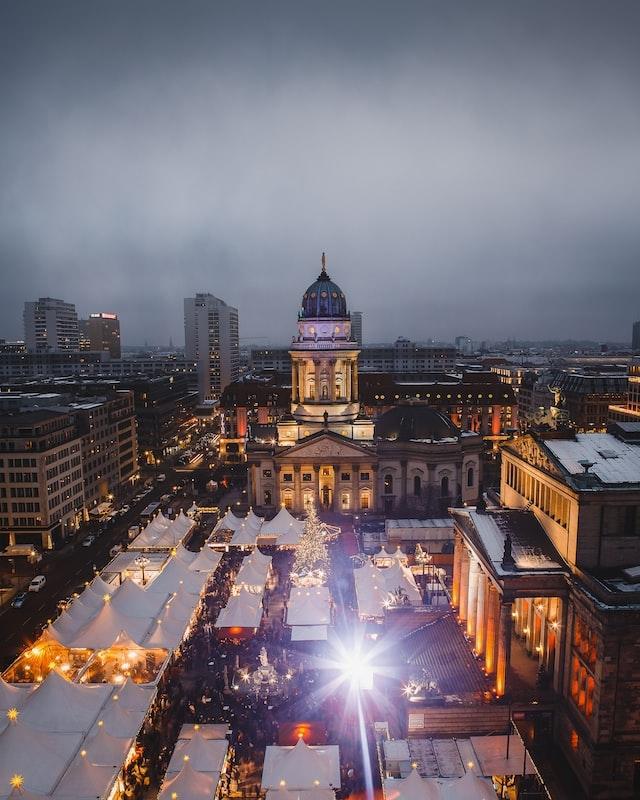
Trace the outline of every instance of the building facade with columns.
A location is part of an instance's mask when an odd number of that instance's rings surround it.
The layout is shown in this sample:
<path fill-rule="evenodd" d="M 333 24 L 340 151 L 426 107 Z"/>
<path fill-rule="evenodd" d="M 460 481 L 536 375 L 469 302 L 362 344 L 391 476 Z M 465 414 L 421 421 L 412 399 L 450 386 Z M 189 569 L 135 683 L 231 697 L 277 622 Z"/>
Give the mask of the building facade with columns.
<path fill-rule="evenodd" d="M 570 430 L 548 431 L 515 439 L 503 448 L 501 490 L 502 509 L 487 512 L 480 509 L 454 509 L 455 539 L 452 600 L 463 628 L 493 682 L 494 692 L 536 716 L 530 701 L 535 697 L 539 715 L 553 716 L 546 729 L 563 752 L 590 800 L 630 800 L 640 792 L 640 675 L 637 668 L 640 645 L 640 427 L 625 422 L 606 434 L 578 434 Z M 538 679 L 523 696 L 523 656 L 528 658 Z M 518 673 L 511 670 L 511 656 L 518 651 Z M 540 685 L 549 690 L 542 703 L 538 701 Z"/>
<path fill-rule="evenodd" d="M 248 466 L 250 503 L 267 511 L 282 504 L 299 513 L 312 501 L 325 510 L 347 513 L 371 511 L 391 513 L 403 509 L 434 514 L 458 502 L 474 502 L 480 492 L 482 438 L 474 433 L 459 430 L 446 415 L 420 401 L 405 402 L 378 417 L 375 423 L 364 411 L 360 401 L 358 367 L 359 346 L 353 337 L 345 294 L 328 275 L 323 254 L 322 272 L 303 295 L 295 336 L 291 346 L 291 408 L 275 425 L 273 438 L 250 436 L 246 448 Z"/>

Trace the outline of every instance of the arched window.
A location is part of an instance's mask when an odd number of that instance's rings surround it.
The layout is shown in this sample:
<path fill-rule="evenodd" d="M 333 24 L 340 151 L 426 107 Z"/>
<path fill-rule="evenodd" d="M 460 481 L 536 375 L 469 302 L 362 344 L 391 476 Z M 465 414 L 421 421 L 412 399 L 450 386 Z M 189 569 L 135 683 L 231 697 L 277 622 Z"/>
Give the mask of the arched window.
<path fill-rule="evenodd" d="M 393 494 L 393 479 L 392 475 L 388 474 L 384 476 L 384 494 Z"/>
<path fill-rule="evenodd" d="M 293 507 L 293 501 L 292 494 L 290 493 L 286 493 L 283 499 L 284 505 L 287 510 L 291 510 Z"/>
<path fill-rule="evenodd" d="M 474 484 L 474 469 L 473 467 L 469 467 L 467 471 L 467 487 L 472 487 Z"/>
<path fill-rule="evenodd" d="M 413 490 L 414 496 L 420 496 L 421 492 L 421 480 L 420 476 L 416 475 L 415 477 L 414 475 L 413 486 Z"/>
<path fill-rule="evenodd" d="M 264 505 L 269 507 L 272 503 L 272 494 L 270 490 L 265 490 L 264 493 Z"/>
<path fill-rule="evenodd" d="M 343 511 L 348 511 L 350 507 L 350 497 L 348 492 L 343 492 L 341 496 L 341 507 Z"/>
<path fill-rule="evenodd" d="M 361 493 L 360 502 L 360 508 L 363 510 L 368 510 L 370 506 L 370 496 L 368 491 L 366 491 Z"/>
<path fill-rule="evenodd" d="M 443 476 L 441 480 L 441 497 L 449 497 L 449 480 L 448 476 Z"/>
<path fill-rule="evenodd" d="M 327 399 L 328 397 L 327 387 L 328 386 L 324 385 L 322 387 L 322 399 Z"/>

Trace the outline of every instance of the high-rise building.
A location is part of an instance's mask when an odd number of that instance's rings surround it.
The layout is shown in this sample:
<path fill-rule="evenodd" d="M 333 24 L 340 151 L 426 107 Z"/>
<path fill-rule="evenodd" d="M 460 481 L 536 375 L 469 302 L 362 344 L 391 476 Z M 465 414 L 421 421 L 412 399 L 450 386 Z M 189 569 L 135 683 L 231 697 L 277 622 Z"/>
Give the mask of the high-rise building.
<path fill-rule="evenodd" d="M 363 315 L 361 311 L 350 311 L 351 323 L 351 333 L 352 337 L 361 348 L 363 343 Z"/>
<path fill-rule="evenodd" d="M 79 351 L 79 331 L 78 318 L 75 305 L 58 299 L 46 297 L 33 301 L 25 301 L 23 314 L 26 346 L 29 352 L 52 352 Z"/>
<path fill-rule="evenodd" d="M 633 325 L 632 332 L 632 351 L 635 353 L 640 353 L 640 321 L 636 321 Z"/>
<path fill-rule="evenodd" d="M 117 314 L 104 312 L 90 313 L 88 319 L 79 320 L 80 349 L 92 351 L 109 352 L 111 358 L 121 358 L 120 325 Z"/>
<path fill-rule="evenodd" d="M 455 345 L 457 350 L 459 354 L 466 355 L 470 355 L 473 351 L 473 345 L 472 341 L 469 337 L 465 336 L 457 336 L 455 340 Z"/>
<path fill-rule="evenodd" d="M 225 387 L 233 381 L 238 379 L 240 358 L 239 351 L 238 311 L 210 293 L 197 293 L 195 297 L 184 298 L 185 345 L 185 355 L 188 360 L 196 361 L 198 366 L 198 388 L 200 401 L 218 397 Z"/>

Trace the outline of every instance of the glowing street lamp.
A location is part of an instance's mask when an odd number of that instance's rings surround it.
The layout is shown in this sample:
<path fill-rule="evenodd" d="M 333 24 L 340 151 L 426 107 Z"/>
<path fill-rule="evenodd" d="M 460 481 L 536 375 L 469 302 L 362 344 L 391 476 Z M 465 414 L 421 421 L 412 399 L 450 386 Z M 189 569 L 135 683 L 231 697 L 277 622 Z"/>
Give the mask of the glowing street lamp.
<path fill-rule="evenodd" d="M 143 555 L 139 555 L 134 561 L 137 567 L 141 570 L 142 578 L 142 586 L 146 585 L 145 574 L 145 568 L 150 564 L 150 559 Z"/>

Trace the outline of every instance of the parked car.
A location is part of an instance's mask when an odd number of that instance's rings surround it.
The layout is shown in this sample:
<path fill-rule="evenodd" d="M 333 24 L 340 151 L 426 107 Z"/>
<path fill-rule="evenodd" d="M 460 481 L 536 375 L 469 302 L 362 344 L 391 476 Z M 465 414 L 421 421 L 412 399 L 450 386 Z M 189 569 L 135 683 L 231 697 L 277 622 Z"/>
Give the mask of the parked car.
<path fill-rule="evenodd" d="M 43 588 L 46 583 L 46 577 L 43 575 L 38 575 L 33 578 L 30 583 L 28 587 L 28 592 L 39 592 Z"/>
<path fill-rule="evenodd" d="M 23 591 L 15 595 L 10 605 L 15 608 L 21 608 L 26 601 L 28 597 L 28 593 Z"/>
<path fill-rule="evenodd" d="M 96 538 L 93 534 L 89 534 L 82 542 L 82 546 L 85 547 L 89 547 L 95 543 L 96 539 Z"/>

